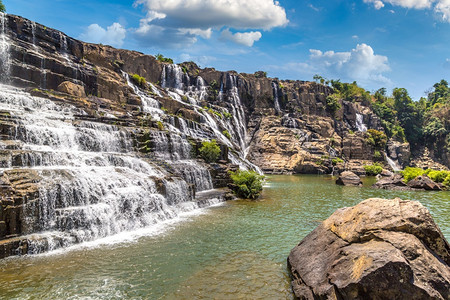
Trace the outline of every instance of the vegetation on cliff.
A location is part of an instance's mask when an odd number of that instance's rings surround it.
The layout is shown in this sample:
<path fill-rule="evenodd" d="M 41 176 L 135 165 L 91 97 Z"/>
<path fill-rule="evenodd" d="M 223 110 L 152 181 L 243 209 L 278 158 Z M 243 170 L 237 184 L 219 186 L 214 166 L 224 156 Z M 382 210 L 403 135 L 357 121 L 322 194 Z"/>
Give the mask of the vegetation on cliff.
<path fill-rule="evenodd" d="M 236 194 L 238 196 L 245 199 L 257 199 L 262 191 L 263 185 L 264 176 L 259 174 L 254 171 L 247 171 L 239 170 L 235 172 L 230 172 L 230 176 L 233 181 L 233 190 Z"/>
<path fill-rule="evenodd" d="M 202 142 L 202 146 L 199 150 L 199 152 L 201 156 L 205 161 L 209 163 L 216 162 L 219 157 L 220 157 L 221 151 L 220 147 L 217 143 L 215 139 L 214 139 L 210 141 L 204 141 Z"/>
<path fill-rule="evenodd" d="M 375 176 L 379 174 L 383 171 L 383 169 L 381 165 L 377 163 L 372 164 L 374 165 L 365 165 L 364 168 L 366 175 L 371 176 Z"/>
<path fill-rule="evenodd" d="M 3 5 L 2 0 L 0 0 L 0 12 L 5 13 L 6 12 L 6 8 L 4 4 Z"/>
<path fill-rule="evenodd" d="M 331 86 L 334 92 L 327 97 L 327 109 L 333 116 L 340 107 L 340 101 L 361 102 L 365 105 L 369 106 L 380 119 L 385 132 L 385 137 L 374 131 L 368 133 L 368 141 L 379 150 L 383 149 L 388 139 L 393 138 L 401 142 L 410 142 L 412 149 L 420 150 L 423 146 L 434 150 L 435 156 L 445 161 L 446 156 L 450 150 L 450 88 L 448 82 L 444 79 L 433 85 L 432 89 L 428 92 L 427 97 L 423 97 L 418 101 L 413 101 L 405 88 L 394 88 L 392 94 L 388 96 L 386 88 L 381 88 L 372 93 L 358 86 L 356 82 L 350 83 L 343 83 L 338 80 L 328 80 L 316 74 L 313 79 L 319 83 Z"/>

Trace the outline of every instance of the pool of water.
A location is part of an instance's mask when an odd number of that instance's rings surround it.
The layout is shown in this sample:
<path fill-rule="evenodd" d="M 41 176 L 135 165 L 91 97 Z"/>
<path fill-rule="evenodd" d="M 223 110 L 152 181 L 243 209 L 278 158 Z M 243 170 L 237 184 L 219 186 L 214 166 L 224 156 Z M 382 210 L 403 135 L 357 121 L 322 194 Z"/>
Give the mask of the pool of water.
<path fill-rule="evenodd" d="M 340 207 L 352 206 L 367 198 L 376 197 L 418 200 L 428 208 L 447 239 L 450 238 L 450 192 L 406 192 L 378 190 L 369 188 L 374 179 L 365 179 L 365 188 L 336 186 L 331 176 L 269 176 L 260 201 L 233 201 L 204 210 L 201 214 L 186 217 L 182 222 L 164 224 L 164 231 L 143 233 L 138 239 L 139 233 L 130 233 L 103 242 L 78 246 L 72 249 L 42 255 L 8 258 L 0 262 L 0 299 L 258 299 L 292 299 L 286 265 L 286 260 L 290 250 L 322 221 Z"/>

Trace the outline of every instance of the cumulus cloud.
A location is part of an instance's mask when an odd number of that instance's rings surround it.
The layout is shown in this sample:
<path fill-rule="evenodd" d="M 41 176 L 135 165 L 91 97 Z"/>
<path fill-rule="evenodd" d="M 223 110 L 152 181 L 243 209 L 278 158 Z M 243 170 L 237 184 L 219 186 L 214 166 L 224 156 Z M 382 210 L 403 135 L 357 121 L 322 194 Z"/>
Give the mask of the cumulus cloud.
<path fill-rule="evenodd" d="M 100 43 L 113 46 L 118 47 L 122 46 L 126 35 L 126 30 L 123 26 L 118 23 L 114 23 L 110 26 L 108 26 L 106 30 L 97 24 L 92 24 L 88 26 L 84 33 L 79 36 L 80 39 L 89 42 L 96 43 Z"/>
<path fill-rule="evenodd" d="M 297 71 L 297 72 L 310 75 L 315 74 L 320 74 L 326 77 L 333 78 L 339 78 L 346 81 L 353 81 L 355 80 L 364 84 L 369 84 L 374 82 L 384 84 L 390 84 L 390 80 L 383 75 L 390 70 L 387 57 L 381 55 L 375 54 L 371 46 L 364 44 L 359 44 L 352 50 L 347 52 L 323 51 L 314 49 L 310 49 L 310 53 L 309 60 L 305 62 L 287 64 L 284 68 Z"/>
<path fill-rule="evenodd" d="M 138 39 L 146 43 L 155 43 L 160 41 L 159 35 L 162 31 L 168 41 L 164 45 L 195 43 L 198 37 L 206 39 L 210 38 L 214 30 L 219 30 L 224 27 L 242 30 L 254 29 L 269 30 L 275 27 L 285 26 L 288 22 L 285 10 L 277 1 L 270 0 L 149 0 L 136 0 L 135 5 L 143 5 L 147 12 L 146 18 L 140 20 L 140 25 L 136 32 Z M 232 41 L 248 45 L 259 39 L 256 32 L 228 35 L 225 31 L 225 37 Z M 173 39 L 182 39 L 177 42 Z"/>
<path fill-rule="evenodd" d="M 433 7 L 435 12 L 439 14 L 444 22 L 450 22 L 450 0 L 382 0 L 363 0 L 364 3 L 373 4 L 375 9 L 379 10 L 385 6 L 385 3 L 389 3 L 393 6 L 398 6 L 406 8 L 417 9 L 429 9 Z M 390 12 L 394 12 L 391 9 Z"/>
<path fill-rule="evenodd" d="M 435 7 L 435 11 L 442 16 L 442 20 L 450 23 L 450 0 L 440 0 Z"/>
<path fill-rule="evenodd" d="M 234 34 L 228 29 L 226 29 L 221 32 L 221 39 L 231 41 L 235 43 L 249 47 L 253 46 L 254 42 L 258 41 L 262 36 L 262 35 L 259 31 L 253 32 L 243 32 L 245 33 L 238 32 Z"/>

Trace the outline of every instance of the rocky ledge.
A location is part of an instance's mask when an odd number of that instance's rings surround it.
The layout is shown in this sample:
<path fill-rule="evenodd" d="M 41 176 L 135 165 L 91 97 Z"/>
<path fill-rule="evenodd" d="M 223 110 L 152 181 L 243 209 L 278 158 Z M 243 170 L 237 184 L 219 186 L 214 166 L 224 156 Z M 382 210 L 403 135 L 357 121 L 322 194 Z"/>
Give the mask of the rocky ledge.
<path fill-rule="evenodd" d="M 288 266 L 291 272 L 293 292 L 299 299 L 450 299 L 450 247 L 426 208 L 416 201 L 405 201 L 398 198 L 392 200 L 378 199 L 368 199 L 353 207 L 339 209 L 305 238 L 291 252 L 288 258 Z"/>

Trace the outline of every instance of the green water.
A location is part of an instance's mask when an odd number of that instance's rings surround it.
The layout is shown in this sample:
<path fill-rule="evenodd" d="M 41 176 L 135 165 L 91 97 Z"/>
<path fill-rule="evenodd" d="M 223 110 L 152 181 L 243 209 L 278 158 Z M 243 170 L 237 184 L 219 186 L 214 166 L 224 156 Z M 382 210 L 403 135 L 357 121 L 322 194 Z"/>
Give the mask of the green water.
<path fill-rule="evenodd" d="M 10 258 L 0 262 L 0 299 L 259 299 L 292 299 L 286 267 L 286 259 L 290 250 L 323 220 L 340 207 L 351 206 L 367 198 L 374 197 L 411 199 L 421 201 L 431 212 L 447 239 L 450 237 L 450 192 L 399 192 L 340 186 L 335 185 L 331 177 L 323 176 L 270 176 L 260 202 L 232 201 L 221 206 L 208 209 L 202 214 L 174 224 L 166 225 L 169 229 L 158 235 L 142 237 L 131 242 L 77 249 L 60 253 L 30 257 Z M 366 185 L 372 183 L 367 179 Z"/>

